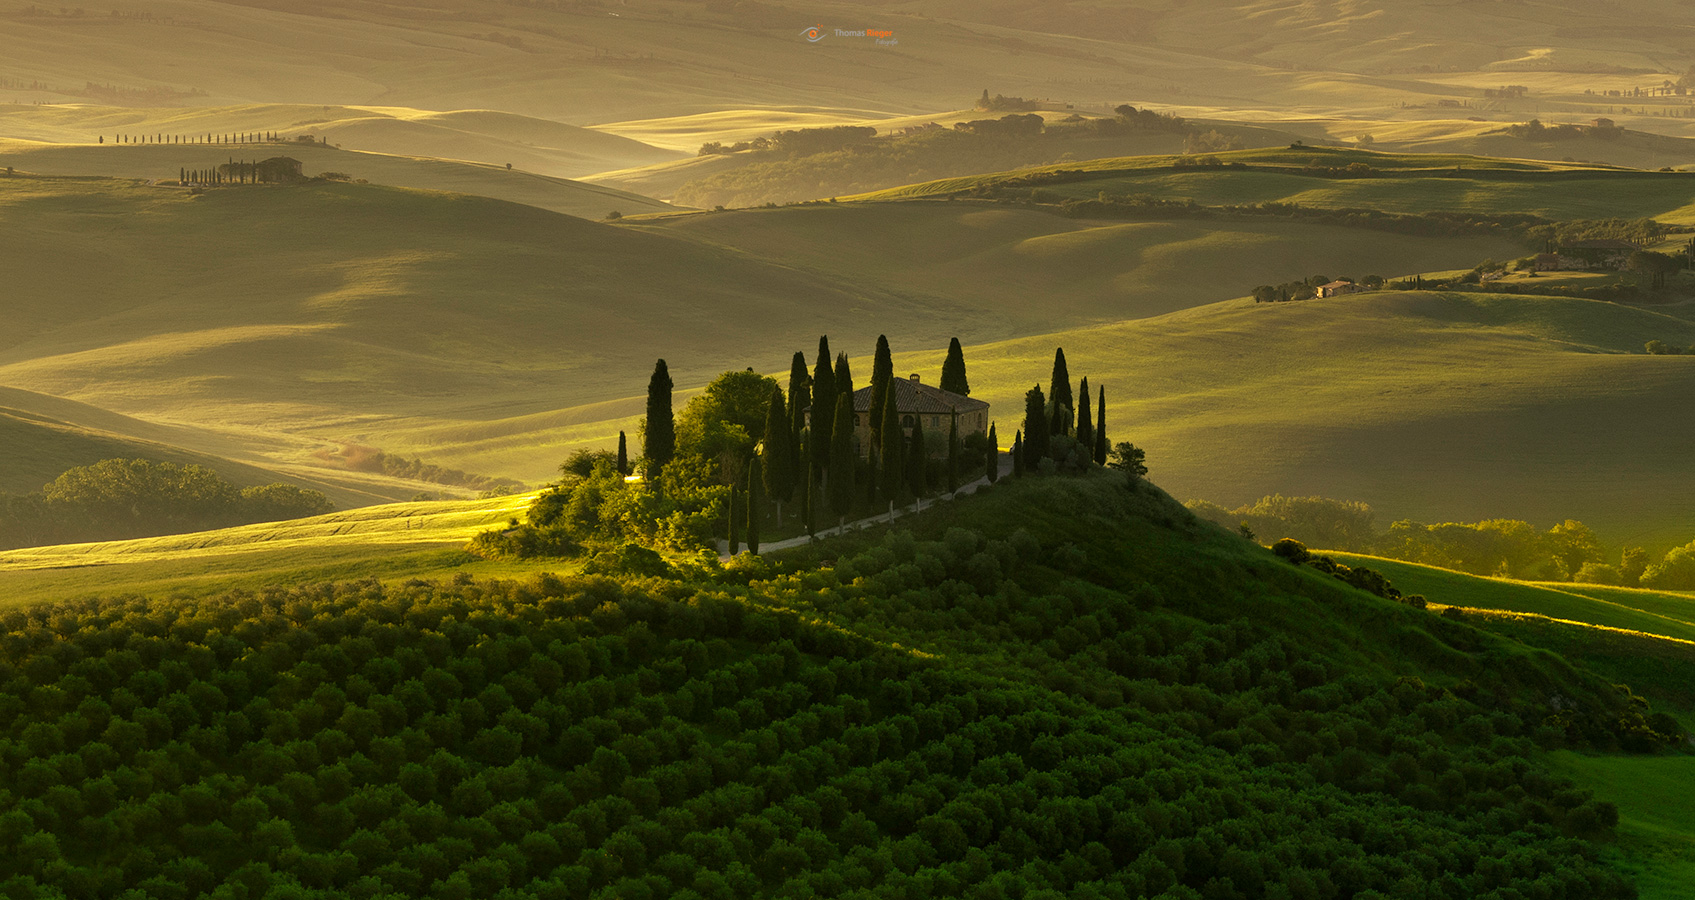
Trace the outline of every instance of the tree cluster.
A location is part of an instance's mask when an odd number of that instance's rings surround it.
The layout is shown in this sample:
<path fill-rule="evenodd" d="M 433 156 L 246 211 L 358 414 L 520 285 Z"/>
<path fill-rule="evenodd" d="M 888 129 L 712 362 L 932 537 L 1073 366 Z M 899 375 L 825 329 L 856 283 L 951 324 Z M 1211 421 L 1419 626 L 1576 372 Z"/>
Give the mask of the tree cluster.
<path fill-rule="evenodd" d="M 0 547 L 17 547 L 147 537 L 318 515 L 334 511 L 335 507 L 323 493 L 284 483 L 239 488 L 206 467 L 136 459 L 112 459 L 68 470 L 36 494 L 0 496 Z"/>

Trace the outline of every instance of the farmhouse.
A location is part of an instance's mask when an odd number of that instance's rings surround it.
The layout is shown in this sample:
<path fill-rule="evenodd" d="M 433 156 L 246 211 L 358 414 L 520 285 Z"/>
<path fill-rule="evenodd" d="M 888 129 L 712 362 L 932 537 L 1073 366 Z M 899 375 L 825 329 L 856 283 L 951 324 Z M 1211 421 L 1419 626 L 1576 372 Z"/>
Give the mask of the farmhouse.
<path fill-rule="evenodd" d="M 1319 286 L 1315 289 L 1317 298 L 1324 298 L 1354 293 L 1364 289 L 1354 282 L 1338 280 Z"/>
<path fill-rule="evenodd" d="M 1558 254 L 1563 258 L 1581 261 L 1582 268 L 1621 269 L 1632 254 L 1641 248 L 1636 244 L 1629 241 L 1617 239 L 1576 240 L 1562 245 L 1558 248 Z M 1575 268 L 1562 263 L 1561 268 Z"/>
<path fill-rule="evenodd" d="M 928 454 L 934 458 L 945 458 L 947 454 L 947 437 L 953 421 L 957 419 L 960 440 L 971 434 L 987 433 L 989 403 L 922 384 L 918 374 L 911 374 L 908 380 L 892 379 L 890 388 L 899 421 L 906 436 L 910 436 L 915 426 L 921 423 L 925 434 Z M 871 443 L 870 418 L 872 388 L 868 386 L 855 391 L 853 395 L 856 450 L 862 458 L 868 457 Z"/>

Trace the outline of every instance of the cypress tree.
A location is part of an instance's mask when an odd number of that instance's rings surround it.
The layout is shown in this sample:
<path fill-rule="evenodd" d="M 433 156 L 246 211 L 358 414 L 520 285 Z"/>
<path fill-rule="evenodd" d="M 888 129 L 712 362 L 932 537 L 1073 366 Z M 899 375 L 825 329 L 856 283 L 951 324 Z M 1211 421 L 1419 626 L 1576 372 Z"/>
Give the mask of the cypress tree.
<path fill-rule="evenodd" d="M 916 417 L 912 434 L 907 442 L 906 477 L 907 488 L 919 503 L 927 490 L 927 455 L 921 417 Z"/>
<path fill-rule="evenodd" d="M 877 343 L 871 379 L 871 395 L 870 416 L 871 438 L 874 446 L 882 446 L 882 430 L 885 419 L 883 410 L 890 392 L 893 378 L 892 356 L 886 336 L 880 335 Z"/>
<path fill-rule="evenodd" d="M 621 430 L 619 434 L 617 453 L 617 469 L 620 475 L 627 476 L 630 472 L 627 449 L 627 440 L 625 432 Z"/>
<path fill-rule="evenodd" d="M 728 503 L 728 515 L 729 527 L 727 539 L 728 547 L 728 555 L 733 556 L 738 554 L 740 545 L 739 540 L 739 521 L 736 513 L 738 489 L 733 481 L 729 488 Z"/>
<path fill-rule="evenodd" d="M 816 534 L 816 492 L 817 470 L 816 464 L 810 457 L 810 451 L 805 451 L 807 478 L 802 489 L 803 493 L 803 521 L 806 532 L 810 538 Z"/>
<path fill-rule="evenodd" d="M 906 457 L 903 452 L 904 446 L 903 435 L 895 403 L 886 399 L 883 409 L 879 446 L 881 461 L 880 484 L 888 501 L 897 503 L 905 480 Z"/>
<path fill-rule="evenodd" d="M 1048 454 L 1048 432 L 1049 422 L 1046 410 L 1046 402 L 1038 383 L 1026 395 L 1026 414 L 1023 431 L 1024 466 L 1028 470 L 1036 470 L 1040 460 Z"/>
<path fill-rule="evenodd" d="M 998 482 L 999 472 L 999 459 L 998 440 L 994 423 L 991 423 L 988 433 L 988 446 L 986 456 L 985 476 L 989 484 Z"/>
<path fill-rule="evenodd" d="M 1024 473 L 1024 458 L 1022 442 L 1022 431 L 1015 431 L 1015 440 L 1011 452 L 1013 460 L 1013 475 L 1016 477 L 1022 477 Z"/>
<path fill-rule="evenodd" d="M 837 402 L 836 405 L 828 463 L 828 497 L 831 509 L 841 521 L 845 521 L 845 516 L 851 511 L 854 493 L 854 477 L 856 458 L 853 447 L 853 416 L 850 402 Z"/>
<path fill-rule="evenodd" d="M 749 552 L 756 555 L 759 551 L 759 538 L 760 516 L 763 504 L 762 489 L 762 468 L 760 458 L 756 457 L 749 462 L 746 538 Z"/>
<path fill-rule="evenodd" d="M 793 495 L 793 452 L 791 444 L 791 421 L 785 406 L 783 391 L 774 386 L 768 409 L 762 452 L 763 485 L 766 496 L 777 503 L 777 520 L 780 525 L 782 504 Z"/>
<path fill-rule="evenodd" d="M 665 359 L 658 359 L 648 386 L 646 416 L 643 437 L 643 454 L 647 466 L 645 476 L 650 480 L 656 478 L 661 467 L 673 458 L 675 451 L 675 427 L 672 403 L 673 385 Z"/>
<path fill-rule="evenodd" d="M 855 392 L 852 375 L 848 359 L 845 353 L 837 354 L 834 372 L 834 379 L 838 400 L 846 399 L 851 413 L 853 407 L 852 396 Z M 850 423 L 852 418 L 850 414 Z"/>
<path fill-rule="evenodd" d="M 957 415 L 950 418 L 950 430 L 948 442 L 947 463 L 947 489 L 950 495 L 958 491 L 959 485 L 959 456 L 960 450 Z"/>
<path fill-rule="evenodd" d="M 810 401 L 810 380 L 802 351 L 796 351 L 792 361 L 787 397 L 790 433 L 790 456 L 789 467 L 791 480 L 797 475 L 805 471 L 800 462 L 803 450 L 802 439 L 805 427 L 805 410 Z"/>
<path fill-rule="evenodd" d="M 1096 464 L 1105 466 L 1108 446 L 1105 424 L 1106 414 L 1106 406 L 1104 386 L 1097 389 L 1098 409 L 1094 424 L 1094 444 L 1093 453 Z"/>
<path fill-rule="evenodd" d="M 1074 405 L 1074 401 L 1065 357 L 1062 348 L 1056 348 L 1056 352 L 1048 396 L 1055 408 L 1051 433 L 1064 434 L 1070 431 L 1070 418 Z M 1027 440 L 1030 433 L 1026 432 Z"/>
<path fill-rule="evenodd" d="M 810 450 L 812 459 L 819 464 L 820 474 L 827 470 L 832 440 L 835 405 L 839 393 L 831 363 L 827 338 L 821 336 L 811 384 L 811 435 Z"/>
<path fill-rule="evenodd" d="M 939 387 L 943 390 L 964 396 L 969 396 L 970 390 L 966 374 L 966 369 L 961 346 L 956 336 L 951 342 L 943 365 Z"/>
<path fill-rule="evenodd" d="M 1081 448 L 1081 452 L 1085 462 L 1089 461 L 1093 455 L 1093 430 L 1090 405 L 1090 391 L 1086 375 L 1081 379 L 1077 411 L 1076 438 Z"/>

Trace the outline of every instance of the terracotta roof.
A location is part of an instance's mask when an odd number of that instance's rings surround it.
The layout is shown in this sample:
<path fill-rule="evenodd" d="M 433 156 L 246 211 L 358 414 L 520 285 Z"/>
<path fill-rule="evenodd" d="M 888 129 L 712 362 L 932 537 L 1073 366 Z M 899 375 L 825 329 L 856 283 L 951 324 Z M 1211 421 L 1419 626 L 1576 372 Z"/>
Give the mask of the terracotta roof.
<path fill-rule="evenodd" d="M 1344 289 L 1342 288 L 1352 289 L 1360 287 L 1356 283 L 1348 281 L 1342 281 L 1338 280 L 1322 285 L 1319 289 Z"/>
<path fill-rule="evenodd" d="M 963 413 L 987 409 L 988 403 L 907 379 L 895 378 L 891 383 L 898 414 L 912 414 L 950 415 L 956 412 Z M 870 413 L 872 388 L 868 386 L 854 391 L 854 410 L 859 413 Z"/>

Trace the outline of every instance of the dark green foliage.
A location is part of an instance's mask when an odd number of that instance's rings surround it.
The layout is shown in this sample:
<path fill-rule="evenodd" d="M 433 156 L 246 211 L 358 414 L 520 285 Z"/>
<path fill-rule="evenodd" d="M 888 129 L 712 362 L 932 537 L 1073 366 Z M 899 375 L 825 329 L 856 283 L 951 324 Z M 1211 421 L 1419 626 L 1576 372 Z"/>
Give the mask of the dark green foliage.
<path fill-rule="evenodd" d="M 629 475 L 631 471 L 629 464 L 626 433 L 620 429 L 618 442 L 616 462 L 616 469 L 620 475 Z"/>
<path fill-rule="evenodd" d="M 800 461 L 803 449 L 803 437 L 805 426 L 805 410 L 810 401 L 811 385 L 803 352 L 796 351 L 792 360 L 787 399 L 790 433 L 789 439 L 790 455 L 789 466 L 792 478 L 805 473 Z"/>
<path fill-rule="evenodd" d="M 912 432 L 907 441 L 905 467 L 905 481 L 907 489 L 915 499 L 922 499 L 928 492 L 927 474 L 928 464 L 928 454 L 926 448 L 921 416 L 915 416 Z"/>
<path fill-rule="evenodd" d="M 749 463 L 746 537 L 749 551 L 755 554 L 759 553 L 759 527 L 764 501 L 762 489 L 762 466 L 760 458 L 756 457 Z"/>
<path fill-rule="evenodd" d="M 832 443 L 833 425 L 835 417 L 835 406 L 839 391 L 831 364 L 827 337 L 821 336 L 811 384 L 810 437 L 810 449 L 813 460 L 818 461 L 820 474 L 826 469 Z"/>
<path fill-rule="evenodd" d="M 1025 454 L 1021 431 L 1015 431 L 1015 438 L 1011 453 L 1013 460 L 1013 476 L 1022 477 L 1025 472 Z"/>
<path fill-rule="evenodd" d="M 780 505 L 792 498 L 794 487 L 794 456 L 790 441 L 792 436 L 791 425 L 781 390 L 774 388 L 769 403 L 761 457 L 762 484 L 767 497 Z M 757 503 L 752 508 L 756 513 L 761 508 Z"/>
<path fill-rule="evenodd" d="M 1026 411 L 1024 425 L 1022 430 L 1023 440 L 1022 445 L 1025 471 L 1033 471 L 1037 468 L 1039 461 L 1048 455 L 1050 418 L 1047 412 L 1047 402 L 1038 384 L 1026 393 Z"/>
<path fill-rule="evenodd" d="M 848 359 L 844 352 L 837 356 L 834 368 L 834 383 L 836 391 L 838 405 L 846 403 L 850 412 L 849 420 L 851 426 L 852 416 L 852 396 L 854 392 L 853 379 Z"/>
<path fill-rule="evenodd" d="M 904 490 L 906 462 L 905 444 L 900 420 L 894 402 L 885 402 L 881 408 L 881 428 L 875 430 L 881 433 L 881 438 L 873 437 L 873 442 L 879 449 L 878 485 L 885 501 L 899 503 Z M 876 403 L 873 399 L 873 422 L 878 415 Z"/>
<path fill-rule="evenodd" d="M 195 531 L 326 514 L 336 509 L 324 494 L 282 482 L 238 489 L 209 468 L 140 459 L 112 459 L 67 470 L 37 494 L 18 496 L 0 494 L 0 547 L 20 547 L 44 544 L 124 539 Z"/>
<path fill-rule="evenodd" d="M 998 481 L 999 475 L 999 450 L 995 424 L 991 422 L 988 433 L 988 450 L 985 461 L 985 472 L 987 481 L 992 484 Z"/>
<path fill-rule="evenodd" d="M 1148 471 L 1145 461 L 1145 451 L 1127 442 L 1120 442 L 1114 447 L 1112 460 L 1107 464 L 1112 468 L 1124 473 L 1129 486 L 1134 489 L 1142 482 Z"/>
<path fill-rule="evenodd" d="M 884 444 L 885 407 L 891 392 L 891 384 L 893 377 L 892 355 L 886 335 L 879 335 L 876 347 L 871 378 L 870 422 L 872 445 L 881 448 Z"/>
<path fill-rule="evenodd" d="M 1094 460 L 1097 465 L 1106 465 L 1109 445 L 1106 430 L 1106 404 L 1104 386 L 1100 386 L 1098 390 L 1098 411 L 1093 425 L 1094 431 Z"/>
<path fill-rule="evenodd" d="M 1080 397 L 1077 406 L 1077 416 L 1075 437 L 1085 456 L 1092 459 L 1093 455 L 1094 435 L 1090 405 L 1092 400 L 1086 375 L 1081 381 L 1079 392 Z"/>
<path fill-rule="evenodd" d="M 643 427 L 643 454 L 647 469 L 645 476 L 650 480 L 656 477 L 661 467 L 672 459 L 676 446 L 675 426 L 672 402 L 673 385 L 665 360 L 659 359 L 650 378 L 647 395 L 646 414 Z"/>
<path fill-rule="evenodd" d="M 619 459 L 616 453 L 603 450 L 592 450 L 585 448 L 579 448 L 571 453 L 559 467 L 561 475 L 567 477 L 586 478 L 590 476 L 598 464 L 609 464 L 616 470 L 622 471 L 618 466 Z"/>
<path fill-rule="evenodd" d="M 947 354 L 943 364 L 939 386 L 943 390 L 964 396 L 969 396 L 970 390 L 962 348 L 959 341 L 957 337 L 951 339 Z"/>
<path fill-rule="evenodd" d="M 1056 349 L 1047 401 L 1053 405 L 1053 413 L 1050 418 L 1049 433 L 1056 435 L 1069 434 L 1071 427 L 1071 419 L 1075 404 L 1066 361 L 1062 347 Z"/>
<path fill-rule="evenodd" d="M 835 419 L 830 450 L 827 480 L 828 497 L 831 511 L 839 518 L 848 514 L 852 509 L 854 497 L 854 481 L 857 459 L 854 449 L 854 431 L 850 395 L 843 393 L 836 406 Z"/>
<path fill-rule="evenodd" d="M 948 441 L 948 453 L 946 463 L 946 478 L 947 490 L 950 495 L 956 492 L 959 487 L 960 465 L 960 455 L 961 449 L 958 431 L 957 416 L 950 418 L 950 427 Z"/>
<path fill-rule="evenodd" d="M 637 546 L 593 558 L 610 576 L 278 587 L 202 600 L 83 602 L 5 612 L 0 633 L 0 891 L 11 897 L 489 897 L 1016 896 L 1027 897 L 1632 897 L 1587 838 L 1609 838 L 1617 812 L 1540 769 L 1534 739 L 1657 740 L 1663 725 L 1612 689 L 1535 657 L 1501 658 L 1510 645 L 1458 623 L 1387 604 L 1310 573 L 1232 555 L 1179 522 L 1183 510 L 1155 492 L 1100 491 L 1086 479 L 1040 479 L 943 507 L 972 508 L 981 522 L 827 547 L 835 566 L 776 572 L 752 557 L 677 574 Z M 1568 707 L 1549 716 L 1552 692 Z"/>

